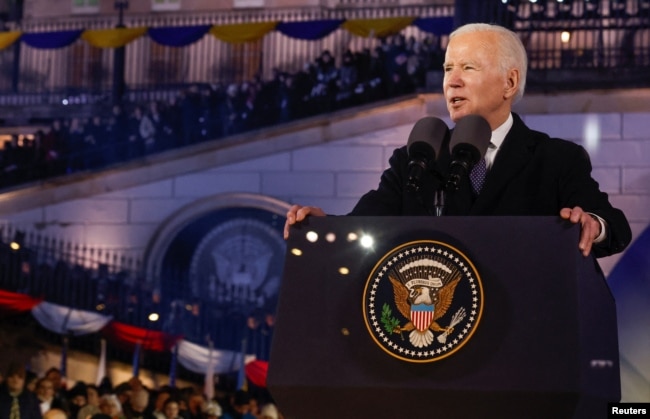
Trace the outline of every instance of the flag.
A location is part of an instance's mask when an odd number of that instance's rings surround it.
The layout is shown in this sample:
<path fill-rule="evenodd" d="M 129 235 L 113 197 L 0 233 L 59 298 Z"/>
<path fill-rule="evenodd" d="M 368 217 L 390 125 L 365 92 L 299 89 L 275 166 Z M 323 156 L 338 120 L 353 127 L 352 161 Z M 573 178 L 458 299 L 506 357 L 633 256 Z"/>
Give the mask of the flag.
<path fill-rule="evenodd" d="M 101 347 L 97 373 L 96 378 L 96 385 L 99 387 L 102 381 L 106 376 L 106 339 L 101 339 L 100 343 Z"/>
<path fill-rule="evenodd" d="M 208 340 L 209 346 L 208 365 L 206 369 L 206 373 L 204 381 L 204 394 L 208 402 L 214 398 L 214 388 L 215 384 L 214 379 L 214 373 L 215 365 L 213 357 L 213 345 L 211 340 Z"/>

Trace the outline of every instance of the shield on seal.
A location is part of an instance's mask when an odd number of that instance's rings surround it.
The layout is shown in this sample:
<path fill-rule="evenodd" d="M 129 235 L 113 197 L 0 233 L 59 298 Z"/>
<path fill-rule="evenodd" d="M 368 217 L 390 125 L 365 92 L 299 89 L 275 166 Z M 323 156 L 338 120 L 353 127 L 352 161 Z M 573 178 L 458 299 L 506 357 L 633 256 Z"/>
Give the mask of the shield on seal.
<path fill-rule="evenodd" d="M 428 329 L 431 324 L 433 320 L 435 305 L 421 304 L 411 305 L 410 319 L 413 324 L 418 331 L 422 332 Z"/>

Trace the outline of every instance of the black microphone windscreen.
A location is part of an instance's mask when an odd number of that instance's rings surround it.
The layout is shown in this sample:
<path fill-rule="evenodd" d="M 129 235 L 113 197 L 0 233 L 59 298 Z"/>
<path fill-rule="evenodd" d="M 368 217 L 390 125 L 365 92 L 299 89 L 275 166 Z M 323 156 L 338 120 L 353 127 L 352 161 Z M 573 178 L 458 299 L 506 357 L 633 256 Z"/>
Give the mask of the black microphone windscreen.
<path fill-rule="evenodd" d="M 454 149 L 463 148 L 466 152 L 469 148 L 478 153 L 477 161 L 484 156 L 490 142 L 491 136 L 491 129 L 489 123 L 482 117 L 478 115 L 468 115 L 458 120 L 452 132 L 449 146 L 453 156 L 454 154 Z"/>
<path fill-rule="evenodd" d="M 409 156 L 420 155 L 425 156 L 426 159 L 433 160 L 439 155 L 444 144 L 448 139 L 449 130 L 446 124 L 441 119 L 434 117 L 424 117 L 417 121 L 413 127 L 408 139 L 407 147 Z"/>

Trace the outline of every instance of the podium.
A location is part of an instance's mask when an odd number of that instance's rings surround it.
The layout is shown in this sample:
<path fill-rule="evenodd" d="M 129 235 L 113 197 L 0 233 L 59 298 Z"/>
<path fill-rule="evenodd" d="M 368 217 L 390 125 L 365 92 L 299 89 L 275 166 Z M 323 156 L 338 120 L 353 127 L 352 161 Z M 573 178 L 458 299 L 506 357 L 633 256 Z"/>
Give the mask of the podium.
<path fill-rule="evenodd" d="M 620 383 L 615 303 L 595 258 L 582 256 L 577 247 L 580 227 L 555 217 L 328 217 L 313 217 L 291 228 L 267 378 L 268 389 L 287 419 L 350 418 L 554 418 L 607 418 L 607 403 L 620 401 Z M 449 335 L 449 353 L 433 359 L 401 358 L 402 347 L 407 347 L 409 331 L 390 333 L 390 328 L 385 329 L 400 349 L 392 353 L 374 333 L 369 314 L 369 294 L 382 274 L 381 264 L 399 260 L 394 250 L 415 243 L 421 250 L 429 242 L 454 249 L 467 259 L 480 286 L 480 310 L 474 317 L 472 329 L 465 329 L 463 343 L 452 348 L 452 340 L 461 337 L 461 321 Z M 433 347 L 452 323 L 441 318 L 432 343 L 420 345 Z M 385 302 L 383 317 L 398 319 L 402 326 L 410 321 L 399 316 L 397 309 Z M 454 292 L 461 299 L 460 284 Z M 372 243 L 363 241 L 362 237 L 372 238 Z"/>

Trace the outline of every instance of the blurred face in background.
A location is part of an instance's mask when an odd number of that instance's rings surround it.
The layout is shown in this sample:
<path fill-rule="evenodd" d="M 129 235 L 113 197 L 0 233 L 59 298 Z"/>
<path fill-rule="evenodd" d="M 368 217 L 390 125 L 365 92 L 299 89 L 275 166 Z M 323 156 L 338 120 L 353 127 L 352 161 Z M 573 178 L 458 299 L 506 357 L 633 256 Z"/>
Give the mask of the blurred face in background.
<path fill-rule="evenodd" d="M 6 377 L 6 385 L 9 393 L 19 393 L 23 390 L 25 382 L 25 377 L 19 374 L 13 374 Z"/>
<path fill-rule="evenodd" d="M 163 413 L 164 413 L 166 418 L 169 419 L 175 419 L 178 417 L 179 411 L 179 404 L 175 401 L 169 401 L 164 405 L 164 409 Z"/>
<path fill-rule="evenodd" d="M 93 387 L 88 387 L 87 390 L 87 403 L 91 405 L 98 406 L 99 404 L 99 395 L 97 390 Z"/>
<path fill-rule="evenodd" d="M 53 383 L 49 379 L 45 378 L 38 382 L 36 389 L 36 393 L 39 400 L 44 401 L 49 401 L 53 399 L 55 392 Z"/>
<path fill-rule="evenodd" d="M 99 404 L 99 408 L 101 412 L 112 417 L 119 415 L 121 411 L 120 406 L 118 406 L 117 400 L 111 399 L 101 399 Z"/>
<path fill-rule="evenodd" d="M 165 392 L 160 392 L 157 396 L 155 401 L 154 408 L 156 412 L 163 412 L 164 405 L 165 403 L 171 396 L 169 393 Z"/>

